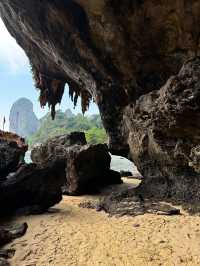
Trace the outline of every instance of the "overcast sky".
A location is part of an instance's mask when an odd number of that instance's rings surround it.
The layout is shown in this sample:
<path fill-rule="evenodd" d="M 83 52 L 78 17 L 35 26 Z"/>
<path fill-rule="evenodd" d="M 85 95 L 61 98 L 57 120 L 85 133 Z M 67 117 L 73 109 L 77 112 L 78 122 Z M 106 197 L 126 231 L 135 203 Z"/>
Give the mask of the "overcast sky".
<path fill-rule="evenodd" d="M 18 45 L 15 40 L 11 37 L 3 23 L 0 18 L 0 129 L 2 129 L 3 117 L 6 116 L 6 130 L 9 126 L 8 122 L 9 112 L 12 105 L 16 100 L 22 97 L 26 97 L 32 101 L 34 105 L 34 110 L 37 116 L 40 117 L 44 115 L 48 110 L 46 107 L 43 111 L 40 107 L 38 100 L 38 94 L 37 90 L 33 87 L 33 83 L 30 71 L 28 60 L 24 52 Z M 69 108 L 73 109 L 73 105 L 69 99 L 67 89 L 63 99 L 62 103 L 60 107 L 63 111 Z M 97 113 L 98 111 L 96 105 L 92 104 L 90 108 L 89 113 Z M 81 112 L 80 101 L 75 111 L 76 112 Z"/>

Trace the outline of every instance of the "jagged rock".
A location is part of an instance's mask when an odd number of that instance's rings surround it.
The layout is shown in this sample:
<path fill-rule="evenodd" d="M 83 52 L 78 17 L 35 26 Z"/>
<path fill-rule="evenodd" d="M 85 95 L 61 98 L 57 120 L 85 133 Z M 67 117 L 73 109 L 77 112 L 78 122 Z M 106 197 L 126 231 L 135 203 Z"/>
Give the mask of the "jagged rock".
<path fill-rule="evenodd" d="M 21 98 L 15 102 L 12 106 L 10 111 L 9 122 L 10 124 L 9 131 L 17 134 L 25 138 L 25 137 L 29 137 L 34 134 L 38 130 L 39 126 L 39 121 L 36 116 L 33 110 L 33 105 L 31 101 L 25 98 Z"/>
<path fill-rule="evenodd" d="M 28 227 L 27 223 L 23 223 L 25 224 L 5 227 L 0 226 L 0 248 L 1 246 L 0 253 L 0 266 L 8 266 L 10 265 L 8 261 L 5 259 L 9 259 L 13 257 L 15 253 L 15 250 L 13 249 L 2 249 L 2 245 L 3 247 L 6 243 L 7 244 L 13 240 L 22 236 L 26 233 Z"/>
<path fill-rule="evenodd" d="M 200 145 L 197 146 L 191 149 L 190 160 L 189 165 L 195 169 L 196 171 L 196 172 L 200 173 Z"/>
<path fill-rule="evenodd" d="M 9 262 L 5 259 L 4 258 L 0 258 L 0 266 L 10 266 Z"/>
<path fill-rule="evenodd" d="M 74 132 L 60 136 L 55 137 L 50 139 L 44 143 L 33 148 L 31 152 L 31 158 L 32 162 L 42 167 L 46 167 L 49 165 L 53 165 L 58 162 L 60 162 L 64 163 L 64 167 L 65 169 L 66 156 L 66 152 L 67 148 L 76 144 L 79 145 L 85 145 L 87 144 L 85 136 L 86 135 L 82 132 Z"/>
<path fill-rule="evenodd" d="M 0 14 L 9 31 L 26 52 L 29 57 L 36 86 L 40 91 L 40 101 L 42 106 L 48 103 L 52 109 L 52 117 L 55 117 L 55 105 L 60 102 L 64 91 L 65 82 L 69 84 L 71 99 L 76 103 L 79 95 L 82 99 L 82 110 L 86 110 L 92 97 L 98 105 L 104 125 L 109 136 L 110 149 L 113 153 L 131 158 L 144 177 L 142 188 L 151 194 L 163 197 L 174 197 L 186 200 L 199 200 L 199 177 L 197 159 L 193 167 L 194 150 L 199 144 L 199 73 L 199 57 L 188 63 L 183 69 L 181 73 L 177 75 L 182 66 L 188 59 L 197 57 L 200 53 L 199 37 L 200 31 L 200 2 L 195 0 L 189 1 L 180 0 L 168 1 L 154 0 L 132 1 L 108 1 L 104 0 L 86 1 L 81 0 L 57 1 L 12 0 L 0 0 Z M 175 79 L 170 77 L 176 75 Z M 169 80 L 168 84 L 162 87 Z"/>
<path fill-rule="evenodd" d="M 66 178 L 67 182 L 66 187 L 66 193 L 72 195 L 87 193 L 92 193 L 96 192 L 101 188 L 107 185 L 114 184 L 118 184 L 122 183 L 121 178 L 119 173 L 112 170 L 110 170 L 110 166 L 111 158 L 109 154 L 107 146 L 102 144 L 97 145 L 86 145 L 82 147 L 78 146 L 71 147 L 67 152 L 66 157 L 67 161 L 66 168 Z"/>
<path fill-rule="evenodd" d="M 42 212 L 59 202 L 62 198 L 62 192 L 61 187 L 65 178 L 65 171 L 62 171 L 62 163 L 58 161 L 57 165 L 47 165 L 42 167 L 32 164 L 28 165 L 24 164 L 23 158 L 28 147 L 25 143 L 24 139 L 14 134 L 0 131 L 0 211 L 0 216 L 12 213 L 19 209 L 25 209 L 29 212 Z"/>
<path fill-rule="evenodd" d="M 1 247 L 15 239 L 20 237 L 24 235 L 26 233 L 28 226 L 25 222 L 24 224 L 20 225 L 5 227 L 0 226 L 0 245 Z"/>
<path fill-rule="evenodd" d="M 41 167 L 52 165 L 60 171 L 66 175 L 65 179 L 63 183 L 64 194 L 65 193 L 72 195 L 76 195 L 86 193 L 94 193 L 100 188 L 110 184 L 121 183 L 120 173 L 110 170 L 111 155 L 110 157 L 107 146 L 102 144 L 96 145 L 86 145 L 85 134 L 78 132 L 74 132 L 67 135 L 61 136 L 56 137 L 49 140 L 45 143 L 33 149 L 31 155 L 32 161 L 37 164 Z"/>
<path fill-rule="evenodd" d="M 141 196 L 136 194 L 134 190 L 129 188 L 123 188 L 116 191 L 112 192 L 108 195 L 105 196 L 98 200 L 92 201 L 88 201 L 80 203 L 79 206 L 83 208 L 95 209 L 98 211 L 104 211 L 111 216 L 125 216 L 123 215 L 133 216 L 144 215 L 142 214 L 150 213 L 158 215 L 178 215 L 181 213 L 180 210 L 168 204 L 158 201 L 156 202 L 149 199 L 144 200 Z"/>
<path fill-rule="evenodd" d="M 4 181 L 0 183 L 0 215 L 10 214 L 20 209 L 28 213 L 41 213 L 47 210 L 52 206 L 58 203 L 62 200 L 62 192 L 61 187 L 63 183 L 64 176 L 64 172 L 60 171 L 59 163 L 55 166 L 49 166 L 45 168 L 41 168 L 33 164 L 25 165 L 27 164 L 22 165 L 12 176 L 10 176 Z"/>
<path fill-rule="evenodd" d="M 160 90 L 149 93 L 139 99 L 136 103 L 134 110 L 127 106 L 127 111 L 126 119 L 129 130 L 130 128 L 129 141 L 132 157 L 143 177 L 145 177 L 139 189 L 143 193 L 149 196 L 171 198 L 176 198 L 188 201 L 196 200 L 200 199 L 200 176 L 198 154 L 198 149 L 200 130 L 200 58 L 196 58 L 186 63 L 181 70 L 178 75 L 171 77 L 166 84 Z"/>
<path fill-rule="evenodd" d="M 18 166 L 19 166 L 20 161 L 23 161 L 23 159 L 28 148 L 28 147 L 25 143 L 24 139 L 14 134 L 13 134 L 6 132 L 0 131 L 0 180 L 5 178 L 9 173 L 14 172 L 16 171 Z"/>

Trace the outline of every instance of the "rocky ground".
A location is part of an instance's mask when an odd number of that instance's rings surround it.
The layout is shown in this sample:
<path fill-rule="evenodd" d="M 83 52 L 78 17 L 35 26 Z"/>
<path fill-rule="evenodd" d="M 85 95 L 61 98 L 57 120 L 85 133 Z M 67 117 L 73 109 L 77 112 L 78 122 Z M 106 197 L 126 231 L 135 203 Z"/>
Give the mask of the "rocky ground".
<path fill-rule="evenodd" d="M 146 214 L 134 217 L 122 216 L 124 217 L 109 217 L 103 212 L 97 212 L 91 209 L 80 208 L 78 205 L 86 200 L 96 199 L 96 196 L 72 197 L 66 196 L 60 204 L 51 209 L 48 213 L 35 216 L 26 216 L 16 217 L 18 223 L 28 222 L 29 228 L 25 236 L 8 245 L 7 248 L 12 248 L 16 249 L 15 256 L 10 260 L 11 266 L 69 266 L 87 266 L 102 265 L 109 266 L 113 265 L 120 266 L 124 265 L 129 266 L 133 266 L 182 265 L 189 265 L 194 266 L 200 264 L 200 257 L 199 253 L 200 243 L 200 217 L 196 216 L 191 216 L 181 210 L 181 215 L 175 216 L 164 216 L 152 214 Z M 115 186 L 115 189 L 124 186 L 130 186 L 135 185 L 135 180 L 134 182 L 129 179 L 127 184 Z"/>

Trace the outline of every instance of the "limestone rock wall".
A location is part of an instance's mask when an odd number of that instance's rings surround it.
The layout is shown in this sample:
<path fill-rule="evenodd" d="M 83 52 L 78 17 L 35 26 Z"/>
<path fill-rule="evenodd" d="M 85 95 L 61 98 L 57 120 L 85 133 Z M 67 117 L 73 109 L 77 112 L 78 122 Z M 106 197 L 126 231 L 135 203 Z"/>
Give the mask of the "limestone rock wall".
<path fill-rule="evenodd" d="M 151 184 L 152 194 L 172 196 L 188 199 L 199 199 L 198 193 L 193 191 L 188 195 L 188 189 L 191 185 L 199 182 L 198 152 L 197 147 L 199 143 L 199 72 L 200 38 L 200 2 L 196 0 L 171 0 L 167 1 L 157 0 L 126 0 L 122 1 L 114 0 L 54 0 L 50 1 L 16 0 L 0 0 L 0 14 L 9 31 L 26 52 L 29 57 L 35 83 L 40 92 L 40 101 L 42 106 L 48 103 L 52 110 L 52 117 L 55 117 L 55 104 L 60 102 L 64 91 L 65 82 L 69 84 L 71 99 L 76 103 L 78 95 L 82 100 L 82 108 L 84 113 L 92 99 L 98 104 L 104 125 L 109 136 L 110 149 L 113 153 L 132 158 L 145 178 L 143 185 Z M 195 59 L 187 64 L 178 74 L 184 63 L 191 59 Z M 182 179 L 181 186 L 177 186 L 175 180 Z M 175 78 L 170 77 L 177 74 Z"/>

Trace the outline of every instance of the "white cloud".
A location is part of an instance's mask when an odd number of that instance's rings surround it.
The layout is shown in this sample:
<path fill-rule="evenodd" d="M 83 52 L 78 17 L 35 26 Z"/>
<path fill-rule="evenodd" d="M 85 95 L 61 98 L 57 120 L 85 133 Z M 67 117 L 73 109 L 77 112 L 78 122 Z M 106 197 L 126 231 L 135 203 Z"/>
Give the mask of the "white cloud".
<path fill-rule="evenodd" d="M 25 71 L 24 70 L 28 64 L 28 60 L 24 52 L 20 46 L 16 43 L 15 39 L 11 37 L 11 36 L 7 30 L 3 22 L 0 17 L 0 64 L 1 68 L 5 69 L 14 74 Z"/>

